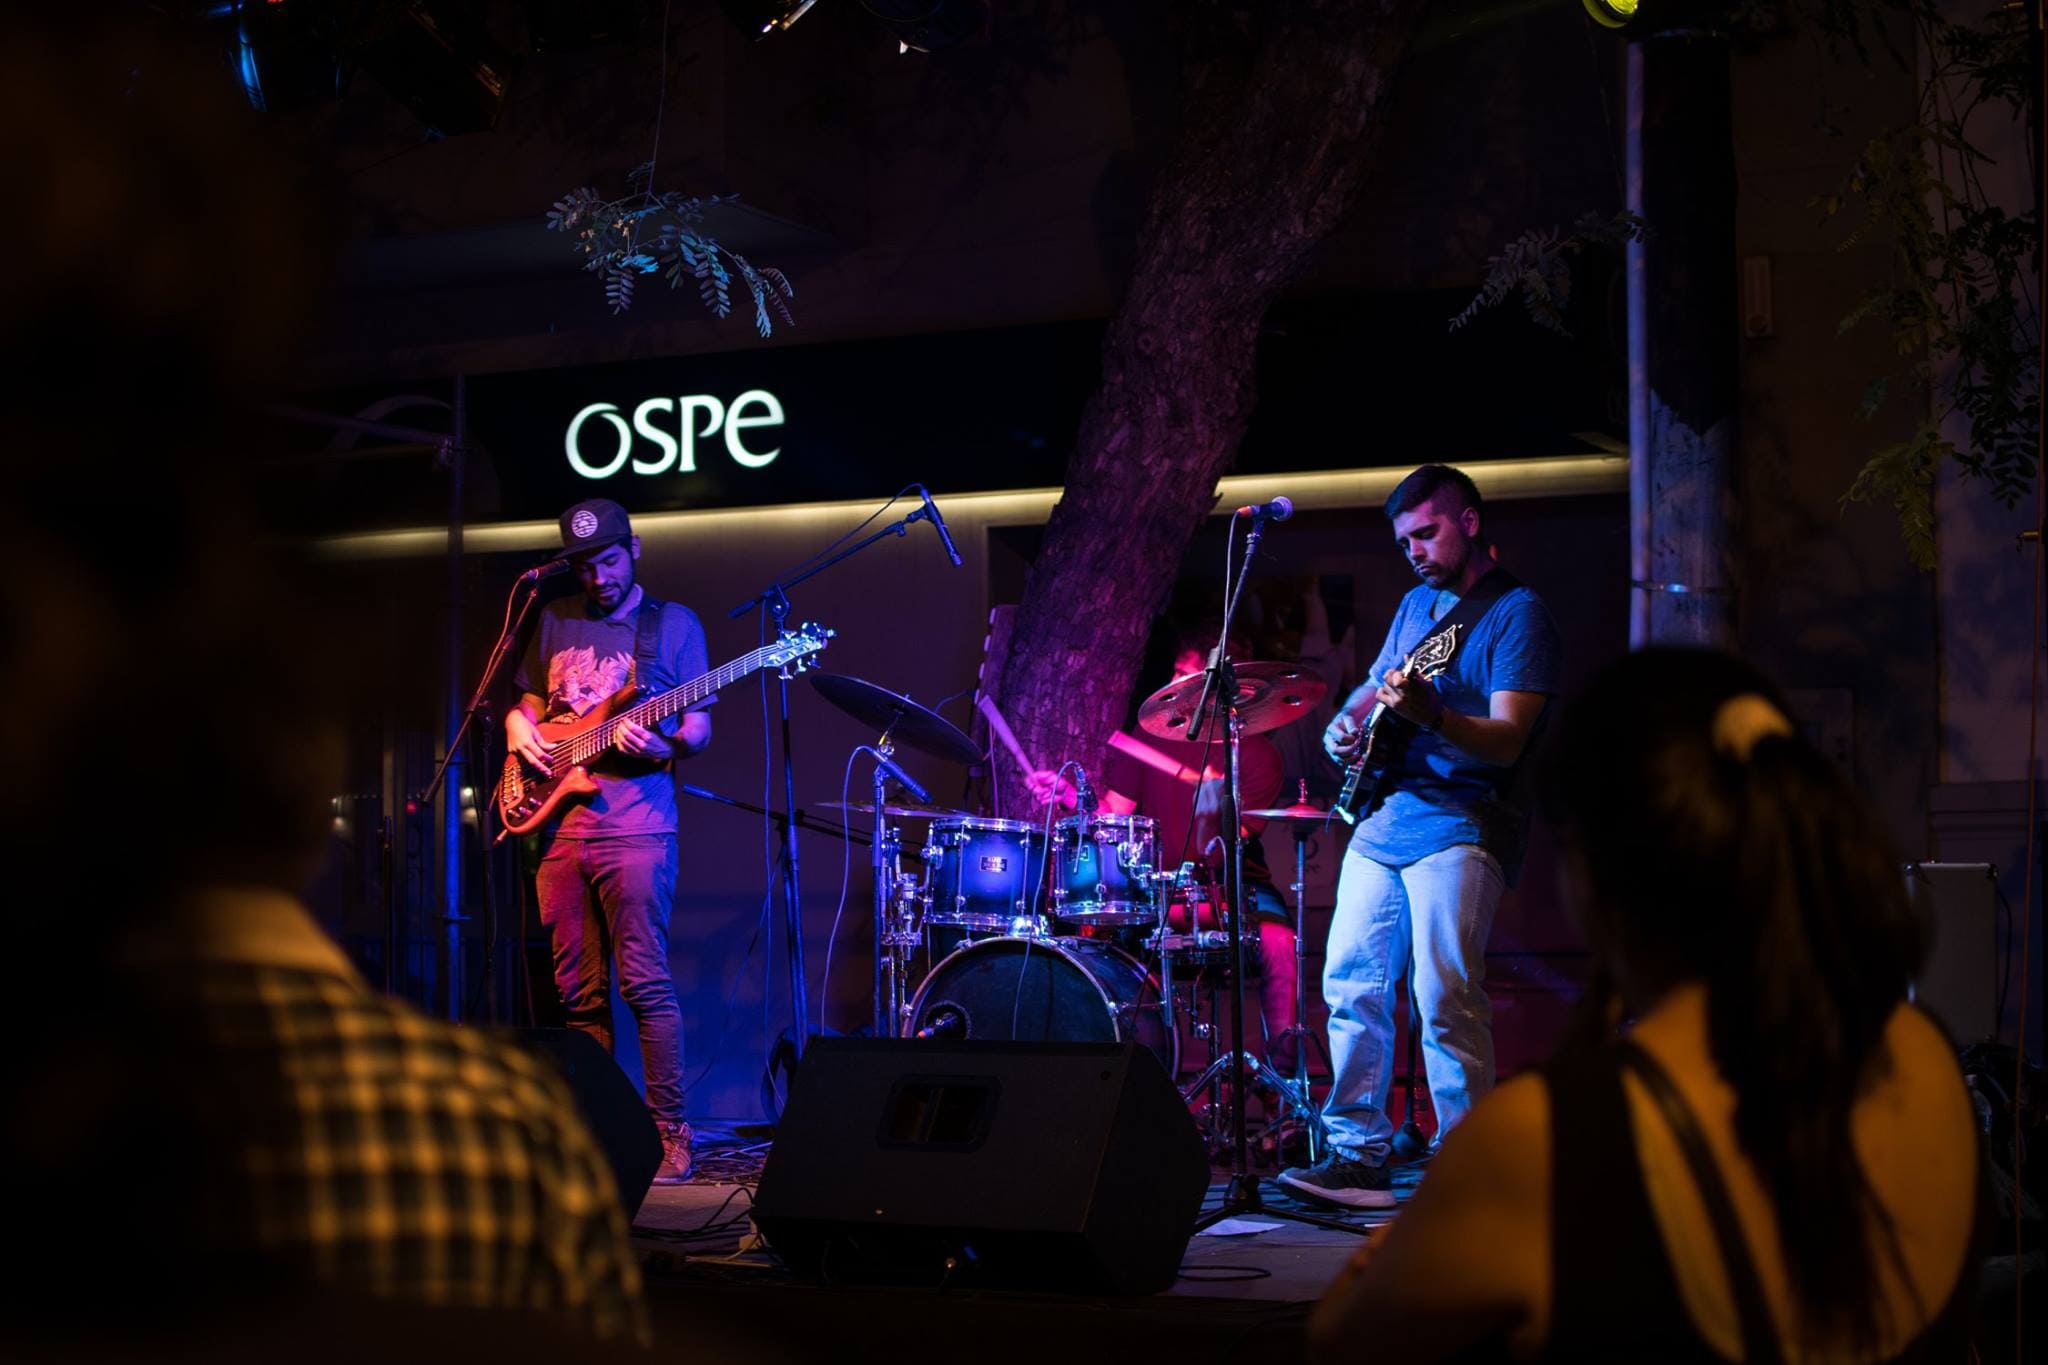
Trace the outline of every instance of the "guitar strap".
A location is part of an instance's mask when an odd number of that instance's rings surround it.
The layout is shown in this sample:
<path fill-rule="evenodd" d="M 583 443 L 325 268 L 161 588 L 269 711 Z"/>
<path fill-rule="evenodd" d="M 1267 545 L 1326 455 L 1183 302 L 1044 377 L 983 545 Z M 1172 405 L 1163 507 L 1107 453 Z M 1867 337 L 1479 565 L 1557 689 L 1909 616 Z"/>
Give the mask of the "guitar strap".
<path fill-rule="evenodd" d="M 1467 593 L 1460 598 L 1455 606 L 1405 652 L 1412 657 L 1429 640 L 1455 628 L 1463 630 L 1469 639 L 1470 630 L 1505 593 L 1520 585 L 1520 581 L 1505 568 L 1495 566 Z"/>
<path fill-rule="evenodd" d="M 660 627 L 666 603 L 643 594 L 642 602 L 636 616 L 635 639 L 635 679 L 644 698 L 681 680 L 667 679 L 665 666 L 660 659 Z"/>

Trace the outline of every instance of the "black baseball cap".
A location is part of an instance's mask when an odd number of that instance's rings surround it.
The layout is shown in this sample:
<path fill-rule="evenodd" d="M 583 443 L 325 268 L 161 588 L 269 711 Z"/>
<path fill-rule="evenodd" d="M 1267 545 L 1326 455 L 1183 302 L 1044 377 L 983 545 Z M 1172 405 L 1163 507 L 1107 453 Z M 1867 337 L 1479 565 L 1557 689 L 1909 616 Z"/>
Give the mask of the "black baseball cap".
<path fill-rule="evenodd" d="M 624 508 L 612 500 L 597 498 L 576 503 L 565 511 L 560 518 L 560 529 L 565 555 L 575 555 L 594 552 L 629 539 L 632 534 L 629 516 Z"/>

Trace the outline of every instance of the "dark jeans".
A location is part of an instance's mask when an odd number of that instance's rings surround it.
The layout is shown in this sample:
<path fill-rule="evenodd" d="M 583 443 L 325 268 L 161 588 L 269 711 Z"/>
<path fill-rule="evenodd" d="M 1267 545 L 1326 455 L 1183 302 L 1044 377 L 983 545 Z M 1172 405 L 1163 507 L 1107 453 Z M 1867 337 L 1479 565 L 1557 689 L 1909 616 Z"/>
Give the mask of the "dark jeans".
<path fill-rule="evenodd" d="M 677 839 L 672 833 L 590 839 L 555 838 L 543 856 L 536 875 L 540 918 L 552 935 L 555 977 L 571 1027 L 590 1035 L 610 1052 L 613 1040 L 608 968 L 616 958 L 620 993 L 637 1021 L 649 1110 L 658 1121 L 681 1121 L 684 1117 L 680 1013 L 668 958 L 668 934 L 678 868 Z"/>

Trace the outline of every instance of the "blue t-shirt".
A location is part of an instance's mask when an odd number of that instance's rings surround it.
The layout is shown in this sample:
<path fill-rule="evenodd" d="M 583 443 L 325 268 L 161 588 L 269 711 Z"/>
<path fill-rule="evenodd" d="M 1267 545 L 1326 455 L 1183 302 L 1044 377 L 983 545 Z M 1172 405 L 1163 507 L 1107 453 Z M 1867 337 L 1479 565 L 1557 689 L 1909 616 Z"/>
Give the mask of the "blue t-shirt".
<path fill-rule="evenodd" d="M 1524 856 L 1530 797 L 1522 777 L 1549 715 L 1547 705 L 1516 765 L 1501 767 L 1481 761 L 1432 732 L 1417 730 L 1386 779 L 1390 794 L 1353 832 L 1353 849 L 1388 866 L 1403 866 L 1458 844 L 1475 844 L 1492 854 L 1512 882 Z M 1504 593 L 1462 637 L 1447 669 L 1433 680 L 1448 708 L 1473 717 L 1489 715 L 1491 693 L 1510 690 L 1556 696 L 1560 682 L 1563 646 L 1553 619 L 1538 597 L 1522 585 Z M 1373 685 L 1400 665 L 1433 626 L 1457 604 L 1456 595 L 1421 584 L 1404 596 L 1368 681 Z"/>
<path fill-rule="evenodd" d="M 618 621 L 595 616 L 586 598 L 577 595 L 547 604 L 513 682 L 521 691 L 546 698 L 544 720 L 559 721 L 583 715 L 628 684 L 639 684 L 642 699 L 698 678 L 709 671 L 705 633 L 697 616 L 688 608 L 672 602 L 663 604 L 654 651 L 645 680 L 637 677 L 636 645 L 639 609 Z M 549 836 L 588 839 L 677 831 L 676 793 L 668 764 L 650 762 L 611 751 L 589 769 L 599 791 L 565 805 Z M 656 728 L 672 739 L 680 727 L 680 718 L 671 716 Z M 703 709 L 717 699 L 713 695 L 691 710 Z"/>

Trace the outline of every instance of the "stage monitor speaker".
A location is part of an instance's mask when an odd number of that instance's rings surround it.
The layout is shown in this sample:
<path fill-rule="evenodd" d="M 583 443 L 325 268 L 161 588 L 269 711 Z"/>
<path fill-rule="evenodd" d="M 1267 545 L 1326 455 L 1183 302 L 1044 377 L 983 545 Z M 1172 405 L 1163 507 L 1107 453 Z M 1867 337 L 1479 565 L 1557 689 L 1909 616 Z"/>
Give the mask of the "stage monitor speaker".
<path fill-rule="evenodd" d="M 1174 1283 L 1209 1181 L 1207 1153 L 1184 1103 L 1156 1056 L 1141 1045 L 816 1038 L 805 1051 L 754 1201 L 753 1221 L 784 1263 L 801 1275 L 833 1281 L 1051 1289 L 1138 1294 L 1162 1291 Z"/>
<path fill-rule="evenodd" d="M 2000 1031 L 1999 1006 L 2003 992 L 1998 934 L 1998 885 L 1992 864 L 1920 862 L 1907 865 L 1909 893 L 1929 920 L 1932 931 L 1931 951 L 1913 986 L 1913 998 L 1940 1019 L 1958 1043 L 1965 1045 L 1998 1037 Z"/>
<path fill-rule="evenodd" d="M 637 1090 L 605 1049 L 586 1034 L 567 1028 L 530 1028 L 515 1031 L 513 1041 L 551 1063 L 567 1082 L 581 1115 L 596 1137 L 614 1175 L 629 1222 L 636 1215 L 663 1157 L 661 1138 Z"/>

